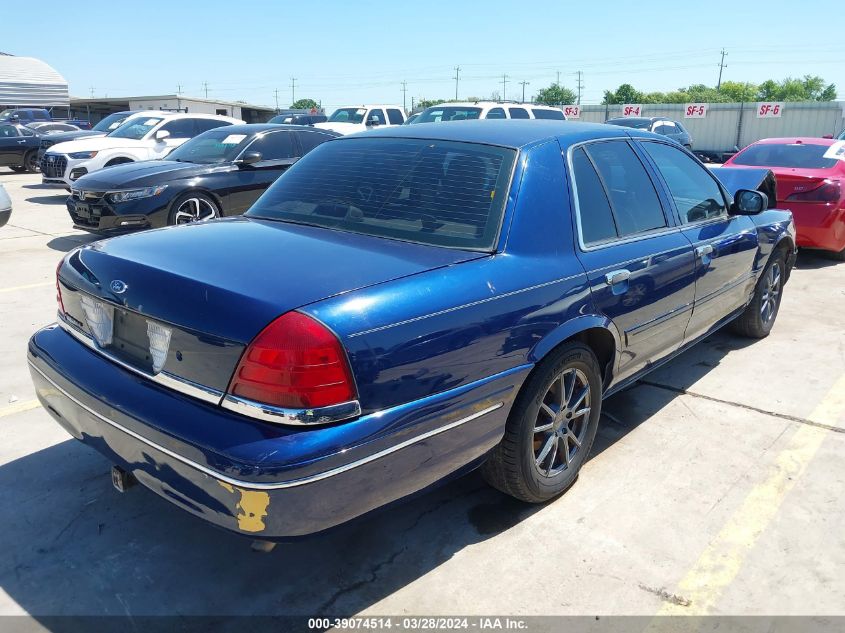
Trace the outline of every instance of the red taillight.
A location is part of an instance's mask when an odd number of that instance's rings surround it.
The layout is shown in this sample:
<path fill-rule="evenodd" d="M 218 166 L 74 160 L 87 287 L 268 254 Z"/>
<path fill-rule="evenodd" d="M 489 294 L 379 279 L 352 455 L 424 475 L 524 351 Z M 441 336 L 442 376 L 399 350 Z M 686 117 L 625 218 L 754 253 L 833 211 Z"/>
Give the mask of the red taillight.
<path fill-rule="evenodd" d="M 805 192 L 793 193 L 787 197 L 787 201 L 822 202 L 835 202 L 840 199 L 841 193 L 840 182 L 835 180 L 826 180 L 822 185 L 810 191 Z"/>
<path fill-rule="evenodd" d="M 299 312 L 288 312 L 270 323 L 248 346 L 241 359 L 229 386 L 229 393 L 238 397 L 283 408 L 316 408 L 347 402 L 355 398 L 354 384 L 343 347 L 335 335 L 319 322 Z"/>
<path fill-rule="evenodd" d="M 57 296 L 56 296 L 60 314 L 66 314 L 65 307 L 64 309 L 63 303 L 60 284 L 59 277 L 59 272 L 64 261 L 63 259 L 59 261 L 56 270 L 56 288 Z"/>

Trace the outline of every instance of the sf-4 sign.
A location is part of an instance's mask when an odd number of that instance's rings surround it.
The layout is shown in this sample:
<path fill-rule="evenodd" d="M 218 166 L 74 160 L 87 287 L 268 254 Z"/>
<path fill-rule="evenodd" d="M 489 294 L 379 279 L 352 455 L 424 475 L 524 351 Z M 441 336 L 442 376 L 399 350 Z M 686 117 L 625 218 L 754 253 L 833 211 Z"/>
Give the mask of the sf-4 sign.
<path fill-rule="evenodd" d="M 567 119 L 579 119 L 580 117 L 581 110 L 579 105 L 565 105 L 563 109 L 564 114 Z"/>
<path fill-rule="evenodd" d="M 622 107 L 622 117 L 638 117 L 642 115 L 642 104 L 624 104 Z"/>
<path fill-rule="evenodd" d="M 784 107 L 782 102 L 762 102 L 757 104 L 757 118 L 780 118 Z"/>
<path fill-rule="evenodd" d="M 707 113 L 708 105 L 707 103 L 691 103 L 685 105 L 684 118 L 705 118 Z"/>

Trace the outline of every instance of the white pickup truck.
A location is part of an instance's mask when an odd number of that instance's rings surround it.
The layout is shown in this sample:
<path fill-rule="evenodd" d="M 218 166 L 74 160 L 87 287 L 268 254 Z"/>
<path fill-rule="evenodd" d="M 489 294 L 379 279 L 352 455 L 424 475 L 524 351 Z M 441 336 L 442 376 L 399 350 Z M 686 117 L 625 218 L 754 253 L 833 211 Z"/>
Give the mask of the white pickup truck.
<path fill-rule="evenodd" d="M 316 123 L 313 127 L 331 130 L 345 135 L 363 131 L 376 127 L 402 125 L 406 119 L 405 113 L 401 107 L 394 105 L 380 105 L 366 105 L 342 107 L 336 110 L 326 122 Z"/>

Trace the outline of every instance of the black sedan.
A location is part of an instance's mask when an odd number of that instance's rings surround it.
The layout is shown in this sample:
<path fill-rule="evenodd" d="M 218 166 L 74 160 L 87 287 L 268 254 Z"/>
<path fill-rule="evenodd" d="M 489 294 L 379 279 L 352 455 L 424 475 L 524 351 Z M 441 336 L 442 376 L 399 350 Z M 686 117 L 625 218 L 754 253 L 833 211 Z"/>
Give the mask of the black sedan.
<path fill-rule="evenodd" d="M 286 125 L 264 124 L 230 125 L 203 133 L 174 150 L 165 160 L 139 162 L 110 167 L 82 177 L 76 181 L 66 204 L 75 227 L 97 233 L 114 233 L 188 223 L 225 216 L 241 215 L 285 171 L 301 157 L 315 147 L 338 136 L 335 132 Z"/>
<path fill-rule="evenodd" d="M 37 172 L 37 153 L 41 136 L 33 130 L 24 125 L 16 123 L 2 122 L 0 126 L 0 166 L 6 166 L 17 172 Z"/>
<path fill-rule="evenodd" d="M 660 117 L 622 117 L 606 120 L 607 124 L 627 127 L 649 131 L 665 136 L 675 141 L 688 149 L 692 150 L 692 138 L 690 134 L 680 122 Z"/>

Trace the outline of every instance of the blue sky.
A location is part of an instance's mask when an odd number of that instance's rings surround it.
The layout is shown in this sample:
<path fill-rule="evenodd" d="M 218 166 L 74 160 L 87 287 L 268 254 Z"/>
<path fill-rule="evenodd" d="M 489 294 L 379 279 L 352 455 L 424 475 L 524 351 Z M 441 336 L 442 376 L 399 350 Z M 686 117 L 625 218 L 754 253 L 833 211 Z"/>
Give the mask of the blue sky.
<path fill-rule="evenodd" d="M 208 97 L 274 105 L 276 88 L 283 108 L 291 102 L 290 77 L 297 78 L 296 96 L 319 99 L 328 109 L 345 104 L 382 102 L 402 104 L 401 81 L 407 81 L 407 106 L 413 98 L 455 97 L 454 66 L 461 65 L 459 95 L 485 97 L 502 90 L 501 74 L 508 74 L 505 97 L 520 98 L 522 81 L 528 81 L 526 97 L 560 77 L 562 85 L 576 89 L 576 71 L 583 71 L 583 103 L 599 103 L 603 90 L 627 82 L 642 90 L 670 90 L 693 83 L 716 84 L 720 48 L 728 50 L 723 79 L 758 82 L 768 78 L 817 74 L 838 85 L 840 98 L 845 95 L 845 48 L 840 32 L 825 33 L 824 22 L 840 23 L 842 1 L 813 0 L 799 5 L 809 10 L 798 15 L 795 3 L 781 0 L 743 1 L 583 2 L 491 0 L 449 1 L 340 2 L 335 0 L 222 2 L 215 0 L 145 1 L 127 8 L 121 3 L 84 0 L 70 11 L 60 2 L 47 2 L 38 13 L 36 28 L 4 29 L 0 51 L 44 59 L 66 77 L 75 96 L 121 96 L 175 93 L 180 83 L 184 95 L 203 96 L 203 82 L 208 82 Z"/>

